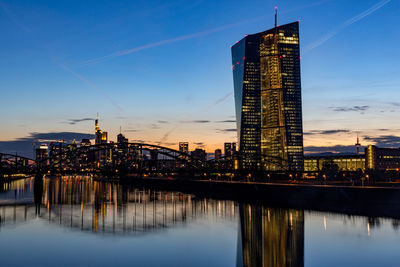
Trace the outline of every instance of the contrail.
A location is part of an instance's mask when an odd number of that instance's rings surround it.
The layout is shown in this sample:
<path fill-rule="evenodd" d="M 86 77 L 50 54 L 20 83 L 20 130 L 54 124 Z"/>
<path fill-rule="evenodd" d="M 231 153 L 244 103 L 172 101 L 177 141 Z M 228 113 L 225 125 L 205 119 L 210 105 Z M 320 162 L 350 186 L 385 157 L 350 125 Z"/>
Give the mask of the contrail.
<path fill-rule="evenodd" d="M 321 45 L 343 30 L 349 26 L 362 19 L 366 17 L 384 6 L 390 2 L 392 0 L 382 0 L 373 6 L 363 12 L 348 20 L 318 40 L 306 47 L 303 53 L 304 54 L 317 47 Z"/>
<path fill-rule="evenodd" d="M 60 67 L 66 71 L 70 73 L 77 78 L 85 83 L 89 86 L 100 92 L 111 104 L 121 112 L 125 111 L 118 105 L 118 104 L 114 102 L 112 98 L 105 93 L 105 92 L 89 81 L 86 78 L 79 74 L 75 72 L 62 63 L 52 58 L 55 63 Z"/>
<path fill-rule="evenodd" d="M 252 21 L 258 20 L 261 18 L 257 18 L 246 21 L 222 26 L 212 29 L 204 31 L 177 37 L 148 44 L 130 49 L 120 51 L 104 56 L 85 61 L 80 65 L 82 66 L 94 64 L 101 62 L 105 60 L 114 58 L 133 53 L 150 48 L 181 41 L 198 37 L 206 36 L 207 35 L 234 27 Z"/>
<path fill-rule="evenodd" d="M 206 110 L 207 111 L 219 104 L 223 102 L 231 96 L 234 94 L 232 92 L 225 95 L 225 96 L 219 99 L 208 107 Z"/>
<path fill-rule="evenodd" d="M 35 44 L 36 48 L 43 51 L 47 57 L 57 65 L 66 71 L 70 73 L 80 80 L 86 83 L 86 84 L 100 92 L 113 106 L 117 108 L 118 111 L 123 112 L 124 112 L 123 108 L 122 108 L 116 103 L 112 100 L 110 96 L 108 96 L 105 92 L 89 81 L 86 78 L 70 69 L 66 65 L 62 63 L 54 57 L 50 55 L 42 45 Z M 17 20 L 13 15 L 8 6 L 7 7 L 4 3 L 0 2 L 0 8 L 7 14 L 14 24 L 21 28 L 27 35 L 32 36 L 34 35 L 30 29 L 26 27 Z"/>
<path fill-rule="evenodd" d="M 157 142 L 157 145 L 161 145 L 165 143 L 168 139 L 170 134 L 174 131 L 176 127 L 173 128 L 169 130 L 169 131 L 165 133 L 163 137 L 161 138 L 159 142 Z"/>
<path fill-rule="evenodd" d="M 159 46 L 199 37 L 205 36 L 214 33 L 229 29 L 234 27 L 264 19 L 270 15 L 262 16 L 246 20 L 235 23 L 222 26 L 204 31 L 186 35 L 184 35 L 169 39 L 156 42 L 133 48 L 125 50 L 115 52 L 108 55 L 87 60 L 81 63 L 80 66 L 84 66 L 99 63 L 106 60 L 122 56 L 141 51 L 147 49 Z M 281 12 L 280 14 L 284 14 L 293 12 L 302 9 L 309 7 L 324 4 L 333 0 L 324 0 L 315 2 L 293 9 Z"/>

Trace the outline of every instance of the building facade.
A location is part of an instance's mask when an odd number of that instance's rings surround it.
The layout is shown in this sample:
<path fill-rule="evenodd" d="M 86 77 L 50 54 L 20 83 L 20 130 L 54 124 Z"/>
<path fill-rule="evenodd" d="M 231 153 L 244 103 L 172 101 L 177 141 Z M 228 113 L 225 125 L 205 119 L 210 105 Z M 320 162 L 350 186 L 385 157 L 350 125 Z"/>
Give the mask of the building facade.
<path fill-rule="evenodd" d="M 400 148 L 379 148 L 373 145 L 369 145 L 365 148 L 366 164 L 366 168 L 371 170 L 392 171 L 400 171 Z"/>
<path fill-rule="evenodd" d="M 364 155 L 335 155 L 333 156 L 305 156 L 304 161 L 304 171 L 309 172 L 319 172 L 323 170 L 324 163 L 332 163 L 337 165 L 339 171 L 356 171 L 360 170 L 364 172 L 366 164 L 365 157 Z"/>
<path fill-rule="evenodd" d="M 232 62 L 238 137 L 242 168 L 247 169 L 261 168 L 265 170 L 286 170 L 303 171 L 304 166 L 301 94 L 299 34 L 299 25 L 297 21 L 259 33 L 246 36 L 232 47 Z"/>
<path fill-rule="evenodd" d="M 232 158 L 233 156 L 236 152 L 236 143 L 233 143 L 228 142 L 224 143 L 224 155 L 227 160 L 233 159 Z"/>
<path fill-rule="evenodd" d="M 189 143 L 187 142 L 179 142 L 179 151 L 187 154 L 189 153 Z"/>

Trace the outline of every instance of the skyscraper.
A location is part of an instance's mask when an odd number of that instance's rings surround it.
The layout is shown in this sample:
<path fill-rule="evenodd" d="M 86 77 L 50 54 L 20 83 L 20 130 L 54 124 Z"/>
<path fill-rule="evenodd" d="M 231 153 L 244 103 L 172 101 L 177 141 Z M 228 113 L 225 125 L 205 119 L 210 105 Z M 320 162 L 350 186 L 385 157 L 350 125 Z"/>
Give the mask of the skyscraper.
<path fill-rule="evenodd" d="M 232 63 L 239 148 L 241 159 L 241 167 L 245 169 L 261 168 L 265 170 L 293 170 L 302 171 L 304 167 L 303 148 L 300 66 L 299 31 L 299 22 L 295 22 L 281 26 L 277 26 L 269 30 L 255 34 L 247 35 L 241 40 L 232 46 Z"/>
<path fill-rule="evenodd" d="M 189 146 L 188 142 L 179 142 L 179 151 L 187 154 L 189 153 Z"/>

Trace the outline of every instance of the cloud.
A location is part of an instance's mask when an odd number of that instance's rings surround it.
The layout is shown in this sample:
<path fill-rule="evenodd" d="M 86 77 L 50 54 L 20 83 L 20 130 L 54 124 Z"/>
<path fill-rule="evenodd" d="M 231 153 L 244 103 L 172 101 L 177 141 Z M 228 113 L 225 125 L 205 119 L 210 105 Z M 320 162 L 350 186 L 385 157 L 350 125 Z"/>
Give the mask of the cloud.
<path fill-rule="evenodd" d="M 165 124 L 169 122 L 164 120 L 163 120 L 159 120 L 156 122 L 163 124 Z"/>
<path fill-rule="evenodd" d="M 161 127 L 159 125 L 155 124 L 150 124 L 148 127 L 151 129 L 161 129 Z"/>
<path fill-rule="evenodd" d="M 363 140 L 366 141 L 373 143 L 377 146 L 380 147 L 400 147 L 400 138 L 399 136 L 389 135 L 381 135 L 383 136 L 371 137 L 363 137 Z"/>
<path fill-rule="evenodd" d="M 180 123 L 198 123 L 202 124 L 205 123 L 209 123 L 212 121 L 206 120 L 192 120 L 190 121 L 180 121 Z"/>
<path fill-rule="evenodd" d="M 305 154 L 355 154 L 356 152 L 356 147 L 353 145 L 348 146 L 344 145 L 336 145 L 334 146 L 308 146 L 304 147 L 304 150 Z M 360 151 L 364 151 L 364 147 L 360 147 Z"/>
<path fill-rule="evenodd" d="M 390 2 L 392 0 L 382 0 L 377 3 L 368 9 L 357 15 L 346 21 L 333 30 L 329 32 L 316 41 L 307 46 L 304 50 L 303 54 L 304 54 L 321 45 L 333 37 L 346 28 L 358 21 L 366 17 L 384 6 Z"/>
<path fill-rule="evenodd" d="M 129 142 L 138 143 L 146 143 L 146 141 L 139 139 L 132 139 L 134 140 L 129 140 Z"/>
<path fill-rule="evenodd" d="M 330 107 L 330 109 L 334 110 L 332 111 L 343 112 L 360 111 L 365 111 L 369 109 L 370 107 L 371 106 L 363 105 L 365 106 L 360 106 L 344 107 Z"/>
<path fill-rule="evenodd" d="M 236 120 L 225 120 L 223 121 L 216 121 L 216 123 L 236 123 Z"/>
<path fill-rule="evenodd" d="M 126 130 L 122 131 L 124 132 L 138 132 L 141 130 L 133 129 L 128 129 Z"/>
<path fill-rule="evenodd" d="M 96 119 L 92 118 L 83 118 L 81 119 L 68 119 L 68 123 L 67 121 L 68 124 L 75 125 L 77 123 L 87 121 L 93 121 Z"/>
<path fill-rule="evenodd" d="M 82 139 L 93 139 L 95 135 L 86 133 L 74 132 L 53 132 L 41 133 L 33 132 L 29 136 L 8 141 L 0 141 L 0 152 L 13 154 L 17 153 L 22 156 L 25 156 L 30 158 L 34 158 L 34 145 L 38 145 L 40 143 L 48 143 L 53 141 L 64 140 L 68 143 L 71 143 L 74 139 L 78 142 Z"/>
<path fill-rule="evenodd" d="M 197 146 L 198 147 L 205 147 L 205 143 L 203 142 L 194 142 L 193 144 Z"/>
<path fill-rule="evenodd" d="M 339 129 L 337 130 L 313 130 L 308 132 L 304 132 L 303 135 L 314 135 L 319 134 L 324 135 L 328 135 L 340 133 L 348 133 L 352 131 L 345 129 Z"/>

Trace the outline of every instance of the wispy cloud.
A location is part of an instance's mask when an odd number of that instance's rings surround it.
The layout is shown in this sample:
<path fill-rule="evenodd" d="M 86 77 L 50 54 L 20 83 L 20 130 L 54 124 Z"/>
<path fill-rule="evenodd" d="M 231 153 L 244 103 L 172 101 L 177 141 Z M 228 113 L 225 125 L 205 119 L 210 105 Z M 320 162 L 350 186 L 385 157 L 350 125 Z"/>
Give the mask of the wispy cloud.
<path fill-rule="evenodd" d="M 69 119 L 67 123 L 73 125 L 74 125 L 81 122 L 88 121 L 94 121 L 94 118 L 83 118 L 81 119 Z"/>
<path fill-rule="evenodd" d="M 333 111 L 342 112 L 360 111 L 365 111 L 369 109 L 371 107 L 367 105 L 362 105 L 364 106 L 359 106 L 343 107 L 330 107 Z"/>
<path fill-rule="evenodd" d="M 365 141 L 368 141 L 373 143 L 379 147 L 396 147 L 396 148 L 400 147 L 400 136 L 388 135 L 381 135 L 383 136 L 369 137 L 367 136 L 363 137 L 364 142 Z"/>
<path fill-rule="evenodd" d="M 222 121 L 216 121 L 216 123 L 236 123 L 236 120 L 224 120 Z"/>
<path fill-rule="evenodd" d="M 342 24 L 337 27 L 333 30 L 329 32 L 316 41 L 307 46 L 304 50 L 303 53 L 304 54 L 321 45 L 333 37 L 346 28 L 369 15 L 378 10 L 390 2 L 392 0 L 382 0 L 377 3 L 371 7 L 359 14 L 346 21 Z"/>
<path fill-rule="evenodd" d="M 200 124 L 209 123 L 212 121 L 208 120 L 191 120 L 187 121 L 178 121 L 181 123 L 198 123 Z"/>
<path fill-rule="evenodd" d="M 29 134 L 29 136 L 7 141 L 0 141 L 0 152 L 7 153 L 16 153 L 16 152 L 20 155 L 32 158 L 34 156 L 33 153 L 34 145 L 40 143 L 45 143 L 53 141 L 64 140 L 68 143 L 72 142 L 74 139 L 78 142 L 83 139 L 93 139 L 95 135 L 86 133 L 76 132 L 50 132 L 42 133 L 34 132 Z"/>
<path fill-rule="evenodd" d="M 164 120 L 163 120 L 159 120 L 156 122 L 163 124 L 165 124 L 169 122 Z"/>
<path fill-rule="evenodd" d="M 333 146 L 305 146 L 304 149 L 305 154 L 311 155 L 314 154 L 327 154 L 325 155 L 332 154 L 355 154 L 356 150 L 355 146 L 351 145 L 350 146 L 344 145 L 335 145 Z M 364 146 L 363 148 L 362 146 L 360 151 L 363 151 Z"/>
<path fill-rule="evenodd" d="M 338 129 L 336 130 L 313 130 L 306 132 L 303 133 L 303 135 L 317 135 L 315 134 L 324 135 L 329 135 L 341 133 L 348 133 L 352 131 L 345 129 Z"/>

